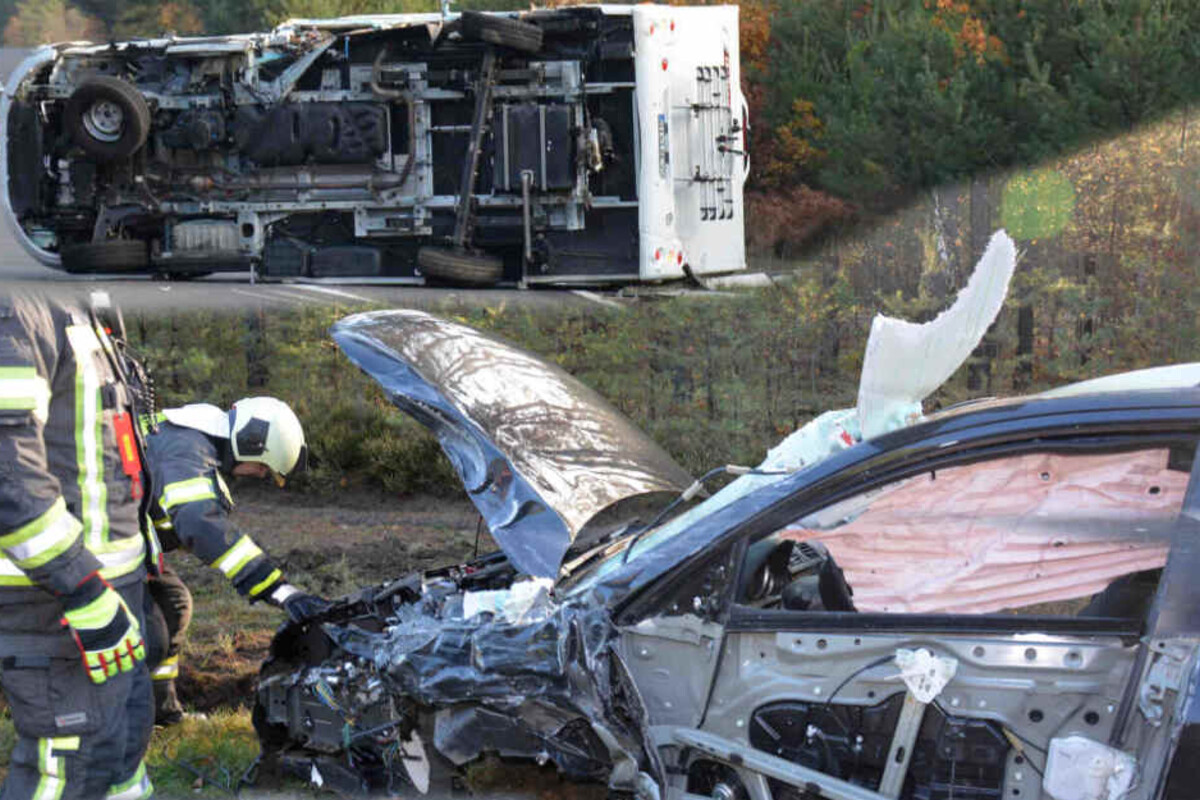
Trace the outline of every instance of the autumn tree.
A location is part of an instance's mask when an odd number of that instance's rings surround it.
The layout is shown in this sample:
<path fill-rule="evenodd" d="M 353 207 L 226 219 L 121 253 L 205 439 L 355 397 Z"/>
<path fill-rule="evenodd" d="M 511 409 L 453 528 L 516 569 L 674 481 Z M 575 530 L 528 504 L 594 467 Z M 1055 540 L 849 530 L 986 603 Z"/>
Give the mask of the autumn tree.
<path fill-rule="evenodd" d="M 5 44 L 11 47 L 31 47 L 50 42 L 97 39 L 102 35 L 103 27 L 100 22 L 61 0 L 25 0 L 17 4 L 15 13 L 5 25 L 3 36 Z"/>

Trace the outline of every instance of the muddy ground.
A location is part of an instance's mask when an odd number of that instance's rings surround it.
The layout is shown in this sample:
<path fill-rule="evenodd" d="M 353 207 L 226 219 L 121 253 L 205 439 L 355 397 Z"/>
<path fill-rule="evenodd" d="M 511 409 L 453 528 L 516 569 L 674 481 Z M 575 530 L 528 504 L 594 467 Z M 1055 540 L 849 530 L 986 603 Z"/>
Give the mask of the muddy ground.
<path fill-rule="evenodd" d="M 408 572 L 460 561 L 473 555 L 479 516 L 466 498 L 406 497 L 359 491 L 317 499 L 253 485 L 232 486 L 237 503 L 232 519 L 240 531 L 253 537 L 282 567 L 287 578 L 305 591 L 333 598 L 362 586 L 398 577 Z M 178 687 L 184 705 L 198 711 L 249 705 L 259 664 L 266 655 L 271 636 L 282 618 L 281 613 L 261 605 L 249 609 L 218 573 L 187 553 L 175 552 L 167 556 L 193 591 L 195 611 L 187 646 L 181 659 L 181 674 Z M 481 553 L 495 548 L 485 530 L 479 544 Z"/>

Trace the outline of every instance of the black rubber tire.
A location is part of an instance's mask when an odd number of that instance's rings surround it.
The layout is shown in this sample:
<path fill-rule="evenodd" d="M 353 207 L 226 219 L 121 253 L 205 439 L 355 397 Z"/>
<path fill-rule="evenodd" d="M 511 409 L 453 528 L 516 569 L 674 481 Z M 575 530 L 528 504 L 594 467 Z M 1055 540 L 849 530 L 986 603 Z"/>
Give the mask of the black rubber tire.
<path fill-rule="evenodd" d="M 484 253 L 476 253 L 431 247 L 423 247 L 418 250 L 417 263 L 422 274 L 429 280 L 464 286 L 492 286 L 503 277 L 503 262 L 501 258 Z"/>
<path fill-rule="evenodd" d="M 67 101 L 64 112 L 64 124 L 72 140 L 93 157 L 103 161 L 119 160 L 131 156 L 145 144 L 151 128 L 151 115 L 147 101 L 136 87 L 124 80 L 111 76 L 97 76 L 88 79 L 76 89 Z M 123 127 L 118 138 L 108 141 L 94 137 L 85 126 L 85 115 L 94 104 L 101 101 L 108 101 L 116 105 L 123 112 Z"/>
<path fill-rule="evenodd" d="M 517 19 L 474 11 L 463 11 L 461 15 L 462 31 L 465 38 L 509 48 L 528 53 L 535 53 L 541 50 L 543 39 L 543 32 L 540 27 Z"/>
<path fill-rule="evenodd" d="M 60 254 L 63 267 L 68 273 L 115 273 L 138 272 L 149 268 L 149 256 L 146 242 L 134 239 L 112 239 L 103 241 L 65 246 Z"/>

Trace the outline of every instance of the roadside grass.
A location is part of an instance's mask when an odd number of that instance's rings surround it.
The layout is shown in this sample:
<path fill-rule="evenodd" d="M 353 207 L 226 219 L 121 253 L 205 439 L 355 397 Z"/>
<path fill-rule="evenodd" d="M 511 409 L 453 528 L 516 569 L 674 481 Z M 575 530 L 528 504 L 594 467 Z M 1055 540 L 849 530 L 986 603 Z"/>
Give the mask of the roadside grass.
<path fill-rule="evenodd" d="M 149 773 L 158 795 L 166 797 L 207 796 L 226 795 L 237 792 L 242 778 L 258 757 L 259 749 L 248 711 L 228 709 L 210 712 L 206 718 L 188 718 L 176 726 L 155 731 L 146 760 Z"/>

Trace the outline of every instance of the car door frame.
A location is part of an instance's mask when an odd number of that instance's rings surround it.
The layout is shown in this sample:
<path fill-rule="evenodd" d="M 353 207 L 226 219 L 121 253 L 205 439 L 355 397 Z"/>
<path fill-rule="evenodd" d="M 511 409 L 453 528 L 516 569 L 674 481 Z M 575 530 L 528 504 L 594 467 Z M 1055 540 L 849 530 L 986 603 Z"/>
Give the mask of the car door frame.
<path fill-rule="evenodd" d="M 864 614 L 853 612 L 771 612 L 743 609 L 732 601 L 748 544 L 809 513 L 884 484 L 932 470 L 1032 452 L 1110 452 L 1195 441 L 1200 431 L 1200 416 L 1193 402 L 1151 403 L 1143 408 L 1123 395 L 1067 418 L 1057 414 L 1026 414 L 1008 422 L 983 412 L 982 424 L 934 425 L 923 431 L 899 432 L 845 451 L 785 494 L 767 489 L 768 503 L 736 522 L 668 573 L 630 593 L 614 610 L 619 625 L 636 625 L 651 617 L 679 587 L 685 575 L 715 549 L 729 547 L 736 570 L 713 617 L 720 641 L 718 656 L 708 678 L 708 698 L 695 728 L 702 729 L 712 706 L 715 679 L 731 633 L 758 630 L 796 631 L 796 620 L 804 621 L 803 632 L 886 630 L 933 633 L 1041 633 L 1076 636 L 1116 636 L 1136 642 L 1143 630 L 1127 620 L 1060 617 L 1014 617 L 1006 615 Z M 750 789 L 754 800 L 767 797 L 765 778 L 771 776 L 802 786 L 815 780 L 834 796 L 851 800 L 878 800 L 882 795 L 755 751 L 746 745 L 674 725 L 651 725 L 653 746 L 687 748 L 748 771 L 755 779 Z M 1194 467 L 1188 483 L 1188 498 L 1200 496 Z"/>

